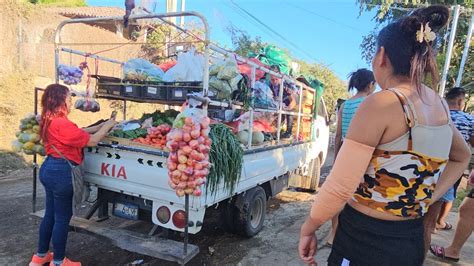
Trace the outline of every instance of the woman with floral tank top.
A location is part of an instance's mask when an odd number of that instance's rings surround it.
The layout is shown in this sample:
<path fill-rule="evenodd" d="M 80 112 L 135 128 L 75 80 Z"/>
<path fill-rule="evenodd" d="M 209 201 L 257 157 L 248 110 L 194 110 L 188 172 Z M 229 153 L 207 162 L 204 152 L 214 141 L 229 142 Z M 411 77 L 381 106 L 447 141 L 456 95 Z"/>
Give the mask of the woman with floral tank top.
<path fill-rule="evenodd" d="M 431 87 L 435 88 L 439 79 L 435 56 L 436 31 L 445 26 L 449 17 L 449 9 L 439 4 L 417 10 L 382 29 L 377 38 L 377 52 L 372 61 L 374 76 L 382 91 L 367 97 L 356 112 L 331 172 L 315 199 L 309 216 L 301 228 L 299 248 L 300 257 L 306 264 L 314 264 L 317 247 L 315 232 L 323 224 L 340 211 L 339 223 L 328 261 L 328 265 L 423 265 L 425 253 L 423 217 L 432 203 L 440 199 L 453 184 L 469 162 L 470 152 L 461 135 L 451 122 L 446 104 L 434 90 L 422 83 L 428 74 L 432 82 Z"/>

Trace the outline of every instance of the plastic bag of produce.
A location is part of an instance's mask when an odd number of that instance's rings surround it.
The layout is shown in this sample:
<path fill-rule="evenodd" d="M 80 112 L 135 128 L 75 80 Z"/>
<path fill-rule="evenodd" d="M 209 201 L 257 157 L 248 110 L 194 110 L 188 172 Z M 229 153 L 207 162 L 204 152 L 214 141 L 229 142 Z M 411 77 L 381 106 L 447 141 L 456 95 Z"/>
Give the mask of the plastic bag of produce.
<path fill-rule="evenodd" d="M 125 63 L 123 67 L 124 75 L 125 79 L 129 80 L 148 81 L 161 81 L 165 72 L 162 69 L 148 61 L 144 59 L 140 58 L 136 58 L 130 60 Z"/>
<path fill-rule="evenodd" d="M 195 49 L 194 48 L 188 52 L 188 60 L 184 62 L 187 64 L 187 68 L 189 69 L 186 79 L 188 81 L 201 81 L 203 80 L 204 68 L 206 65 L 206 63 L 202 54 L 197 53 Z"/>
<path fill-rule="evenodd" d="M 238 89 L 238 84 L 243 77 L 241 74 L 239 74 L 233 78 L 230 81 L 229 79 L 229 84 L 231 88 L 231 92 L 232 92 Z"/>
<path fill-rule="evenodd" d="M 179 81 L 202 81 L 203 77 L 203 71 L 206 64 L 203 56 L 197 53 L 195 49 L 191 49 L 190 51 L 183 53 L 178 54 L 177 64 L 168 70 L 163 76 L 163 80 L 168 82 Z"/>
<path fill-rule="evenodd" d="M 167 82 L 182 81 L 184 81 L 187 75 L 187 71 L 188 71 L 184 62 L 186 55 L 185 53 L 179 53 L 178 56 L 176 65 L 170 68 L 163 76 L 163 80 Z"/>
<path fill-rule="evenodd" d="M 61 64 L 58 67 L 58 69 L 59 79 L 63 81 L 65 84 L 70 85 L 74 85 L 80 83 L 83 75 L 83 71 L 78 67 L 74 66 L 69 66 Z"/>
<path fill-rule="evenodd" d="M 272 108 L 276 108 L 277 106 L 273 98 L 273 94 L 270 88 L 265 82 L 257 81 L 255 84 L 253 91 L 254 91 L 254 98 L 255 104 L 256 106 L 268 108 L 268 107 Z"/>
<path fill-rule="evenodd" d="M 216 77 L 217 76 L 212 76 L 209 81 L 209 87 L 214 89 L 218 91 L 222 90 L 223 82 Z"/>
<path fill-rule="evenodd" d="M 96 112 L 100 111 L 100 104 L 94 99 L 86 97 L 81 97 L 83 98 L 79 98 L 75 103 L 75 108 L 82 111 L 87 112 Z"/>
<path fill-rule="evenodd" d="M 230 80 L 240 74 L 235 58 L 226 58 L 224 64 L 223 68 L 221 69 L 217 75 L 217 78 L 223 80 Z"/>
<path fill-rule="evenodd" d="M 191 105 L 186 107 L 177 117 L 174 123 L 171 131 L 167 136 L 167 147 L 170 151 L 168 159 L 169 183 L 170 187 L 175 190 L 177 195 L 181 197 L 185 195 L 201 196 L 202 192 L 201 185 L 205 184 L 207 176 L 210 168 L 209 157 L 210 148 L 212 143 L 209 137 L 209 129 L 210 120 L 202 109 L 199 109 Z"/>
<path fill-rule="evenodd" d="M 245 74 L 247 77 L 251 77 L 252 70 L 252 66 L 249 65 L 249 64 L 241 62 L 238 62 L 238 67 L 241 74 Z M 256 68 L 255 75 L 255 79 L 258 80 L 259 80 L 265 76 L 265 72 L 261 70 L 257 69 Z M 248 60 L 253 62 L 260 66 L 268 68 L 270 68 L 271 67 L 264 64 L 259 60 L 255 58 L 250 58 Z"/>

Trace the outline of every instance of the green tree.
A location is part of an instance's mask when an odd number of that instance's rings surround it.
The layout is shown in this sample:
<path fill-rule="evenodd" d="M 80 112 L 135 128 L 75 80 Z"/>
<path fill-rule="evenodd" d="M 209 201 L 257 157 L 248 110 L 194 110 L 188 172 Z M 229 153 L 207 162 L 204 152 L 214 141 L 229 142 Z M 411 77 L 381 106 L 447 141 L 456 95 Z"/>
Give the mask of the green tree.
<path fill-rule="evenodd" d="M 407 14 L 413 9 L 421 6 L 425 6 L 431 4 L 438 4 L 453 5 L 458 4 L 465 7 L 462 11 L 459 18 L 458 25 L 450 67 L 447 80 L 447 88 L 453 87 L 458 73 L 464 46 L 467 36 L 467 32 L 471 17 L 474 0 L 468 0 L 464 1 L 448 0 L 444 1 L 440 0 L 424 1 L 410 0 L 406 0 L 401 3 L 394 3 L 394 1 L 385 1 L 365 0 L 357 0 L 361 13 L 375 10 L 376 12 L 374 19 L 376 26 L 368 35 L 364 36 L 363 40 L 360 46 L 362 56 L 369 64 L 375 52 L 376 46 L 376 37 L 379 30 L 385 25 Z M 462 86 L 467 86 L 473 91 L 472 87 L 474 68 L 474 62 L 473 49 L 474 41 L 471 39 L 471 47 L 468 54 L 469 55 L 465 65 L 463 78 L 461 82 Z M 447 37 L 447 29 L 437 35 L 439 36 L 446 36 L 442 41 L 440 37 L 438 58 L 437 58 L 439 69 L 443 68 L 446 56 Z"/>
<path fill-rule="evenodd" d="M 345 82 L 340 79 L 330 68 L 322 64 L 316 63 L 309 63 L 299 60 L 297 62 L 300 66 L 300 70 L 301 74 L 307 75 L 311 75 L 318 79 L 324 86 L 324 91 L 323 95 L 328 111 L 330 115 L 334 115 L 337 99 L 340 98 L 346 99 L 348 96 L 347 86 Z"/>
<path fill-rule="evenodd" d="M 248 57 L 252 54 L 257 54 L 261 49 L 265 47 L 266 43 L 263 42 L 260 36 L 252 37 L 245 31 L 237 28 L 232 25 L 230 25 L 227 29 L 230 34 L 231 34 L 231 38 L 232 44 L 234 48 L 234 52 L 239 55 L 244 57 Z"/>

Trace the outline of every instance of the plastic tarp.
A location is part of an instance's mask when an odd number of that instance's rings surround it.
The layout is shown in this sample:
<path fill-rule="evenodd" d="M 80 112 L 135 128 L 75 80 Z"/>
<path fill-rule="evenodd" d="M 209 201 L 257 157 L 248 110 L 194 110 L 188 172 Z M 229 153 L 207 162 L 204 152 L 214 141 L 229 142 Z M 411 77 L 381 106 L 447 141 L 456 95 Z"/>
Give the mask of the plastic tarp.
<path fill-rule="evenodd" d="M 263 63 L 270 66 L 276 65 L 280 67 L 280 72 L 286 74 L 290 74 L 291 65 L 290 67 L 290 65 L 292 60 L 291 59 L 289 55 L 283 50 L 273 45 L 267 45 L 262 49 L 256 57 Z"/>

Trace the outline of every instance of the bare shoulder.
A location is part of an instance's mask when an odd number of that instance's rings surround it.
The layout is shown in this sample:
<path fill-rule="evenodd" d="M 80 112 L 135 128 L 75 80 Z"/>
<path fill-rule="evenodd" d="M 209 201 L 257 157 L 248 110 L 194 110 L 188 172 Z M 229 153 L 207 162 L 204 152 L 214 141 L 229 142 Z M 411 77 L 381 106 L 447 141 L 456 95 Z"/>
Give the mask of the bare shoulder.
<path fill-rule="evenodd" d="M 373 94 L 367 97 L 362 103 L 359 108 L 358 112 L 363 113 L 371 113 L 376 116 L 381 115 L 381 116 L 392 110 L 395 105 L 400 105 L 399 101 L 397 97 L 393 92 L 384 90 Z"/>

